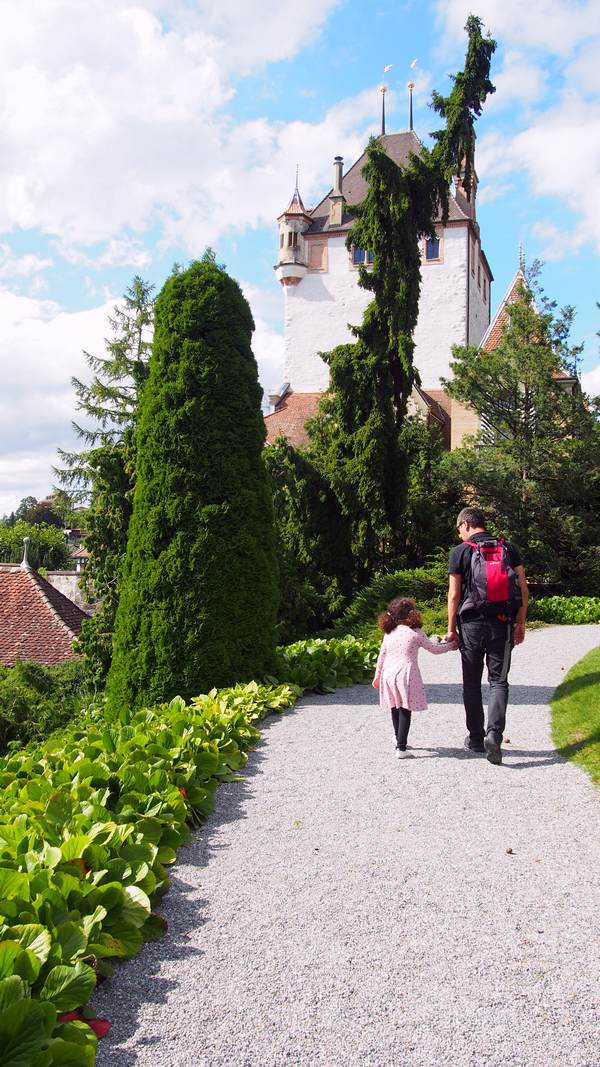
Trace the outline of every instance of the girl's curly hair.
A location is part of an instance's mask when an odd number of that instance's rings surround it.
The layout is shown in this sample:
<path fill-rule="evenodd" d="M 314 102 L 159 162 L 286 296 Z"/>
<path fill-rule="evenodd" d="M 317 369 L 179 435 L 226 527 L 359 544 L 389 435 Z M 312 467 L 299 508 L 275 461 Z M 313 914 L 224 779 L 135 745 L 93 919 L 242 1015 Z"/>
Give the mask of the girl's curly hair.
<path fill-rule="evenodd" d="M 416 607 L 414 600 L 407 598 L 401 598 L 400 597 L 392 600 L 388 605 L 386 610 L 378 616 L 378 626 L 386 634 L 392 632 L 399 624 L 406 625 L 412 629 L 419 629 L 422 625 L 422 618 Z"/>

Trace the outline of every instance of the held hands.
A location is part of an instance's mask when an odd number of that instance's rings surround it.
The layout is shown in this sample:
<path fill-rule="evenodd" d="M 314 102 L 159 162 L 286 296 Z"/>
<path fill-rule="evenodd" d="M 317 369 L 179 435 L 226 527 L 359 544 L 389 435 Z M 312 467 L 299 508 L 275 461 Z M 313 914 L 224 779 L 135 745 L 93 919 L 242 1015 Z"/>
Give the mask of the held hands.
<path fill-rule="evenodd" d="M 446 635 L 444 639 L 445 642 L 452 645 L 455 651 L 458 647 L 458 639 L 456 631 L 449 631 Z"/>

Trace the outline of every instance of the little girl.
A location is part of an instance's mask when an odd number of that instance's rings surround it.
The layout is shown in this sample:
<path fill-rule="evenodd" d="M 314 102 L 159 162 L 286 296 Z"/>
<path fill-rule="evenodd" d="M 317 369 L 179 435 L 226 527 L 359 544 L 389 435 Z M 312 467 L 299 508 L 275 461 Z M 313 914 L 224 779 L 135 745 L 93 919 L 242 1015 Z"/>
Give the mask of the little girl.
<path fill-rule="evenodd" d="M 445 641 L 437 643 L 429 639 L 421 630 L 422 620 L 413 600 L 406 598 L 394 598 L 378 619 L 378 624 L 384 635 L 376 666 L 376 672 L 372 685 L 379 690 L 380 706 L 391 710 L 398 759 L 409 757 L 406 750 L 412 712 L 427 709 L 427 701 L 417 659 L 419 648 L 425 648 L 436 655 L 457 649 L 456 643 Z"/>

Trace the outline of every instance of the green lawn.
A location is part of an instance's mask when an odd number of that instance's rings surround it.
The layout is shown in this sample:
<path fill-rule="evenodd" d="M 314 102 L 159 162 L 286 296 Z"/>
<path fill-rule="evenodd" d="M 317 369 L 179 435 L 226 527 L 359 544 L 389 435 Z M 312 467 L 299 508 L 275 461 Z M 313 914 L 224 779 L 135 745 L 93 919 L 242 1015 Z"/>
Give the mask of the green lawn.
<path fill-rule="evenodd" d="M 596 648 L 586 655 L 570 670 L 551 701 L 553 739 L 560 754 L 582 766 L 596 782 L 600 783 L 600 648 Z"/>

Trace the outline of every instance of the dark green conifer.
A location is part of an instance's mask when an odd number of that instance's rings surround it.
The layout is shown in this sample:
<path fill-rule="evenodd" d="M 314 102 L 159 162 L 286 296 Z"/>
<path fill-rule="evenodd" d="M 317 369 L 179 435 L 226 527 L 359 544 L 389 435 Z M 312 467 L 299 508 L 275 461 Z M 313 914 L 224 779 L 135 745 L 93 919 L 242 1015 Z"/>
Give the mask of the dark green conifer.
<path fill-rule="evenodd" d="M 167 700 L 180 693 L 186 699 L 213 687 L 261 676 L 270 668 L 274 651 L 277 602 L 277 576 L 272 504 L 261 453 L 265 435 L 256 365 L 250 345 L 253 323 L 250 310 L 238 286 L 207 252 L 203 260 L 169 278 L 156 302 L 155 335 L 149 378 L 140 403 L 137 437 L 137 478 L 107 692 L 111 705 L 136 707 Z"/>

